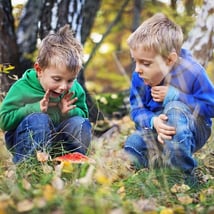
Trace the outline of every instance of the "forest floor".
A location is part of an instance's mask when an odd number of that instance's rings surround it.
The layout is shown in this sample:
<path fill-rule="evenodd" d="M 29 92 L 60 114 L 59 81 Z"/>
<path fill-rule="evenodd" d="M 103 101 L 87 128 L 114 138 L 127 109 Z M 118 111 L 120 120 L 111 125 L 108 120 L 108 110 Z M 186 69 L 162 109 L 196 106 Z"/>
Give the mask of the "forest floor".
<path fill-rule="evenodd" d="M 128 159 L 122 149 L 125 140 L 130 133 L 134 130 L 134 126 L 127 115 L 119 120 L 114 119 L 100 123 L 94 124 L 94 131 L 103 126 L 108 125 L 109 129 L 98 137 L 94 135 L 89 153 L 89 157 L 93 160 L 89 163 L 79 164 L 71 164 L 67 162 L 55 163 L 49 159 L 45 161 L 37 157 L 30 159 L 24 163 L 18 165 L 14 165 L 11 160 L 11 156 L 5 148 L 2 132 L 0 138 L 0 214 L 29 213 L 65 214 L 75 213 L 92 214 L 96 213 L 109 214 L 127 214 L 131 213 L 164 214 L 197 214 L 210 214 L 214 213 L 214 138 L 212 135 L 205 147 L 195 154 L 199 164 L 201 184 L 191 187 L 183 184 L 180 174 L 175 171 L 161 168 L 157 169 L 142 169 L 138 171 L 134 171 L 130 166 Z"/>

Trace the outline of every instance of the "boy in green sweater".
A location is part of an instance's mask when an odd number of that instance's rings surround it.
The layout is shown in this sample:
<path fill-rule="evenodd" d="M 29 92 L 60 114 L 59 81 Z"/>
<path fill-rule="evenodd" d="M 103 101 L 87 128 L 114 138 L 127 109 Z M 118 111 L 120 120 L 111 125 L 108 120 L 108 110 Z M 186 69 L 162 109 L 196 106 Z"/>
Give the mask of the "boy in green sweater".
<path fill-rule="evenodd" d="M 82 45 L 74 38 L 73 33 L 67 24 L 56 33 L 50 33 L 42 40 L 37 59 L 34 65 L 34 69 L 30 69 L 25 72 L 22 78 L 13 84 L 2 103 L 0 109 L 0 127 L 5 133 L 6 146 L 12 154 L 14 163 L 18 163 L 31 156 L 37 151 L 50 151 L 51 148 L 57 147 L 62 148 L 63 152 L 79 152 L 86 155 L 91 139 L 91 126 L 88 118 L 88 112 L 85 93 L 83 89 L 76 79 L 78 73 L 82 66 Z"/>

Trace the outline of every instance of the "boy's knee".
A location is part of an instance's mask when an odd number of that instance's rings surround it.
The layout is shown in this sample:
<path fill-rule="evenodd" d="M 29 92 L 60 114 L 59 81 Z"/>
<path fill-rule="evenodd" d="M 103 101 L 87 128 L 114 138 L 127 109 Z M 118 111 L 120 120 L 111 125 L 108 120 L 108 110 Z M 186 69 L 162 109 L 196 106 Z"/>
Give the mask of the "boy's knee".
<path fill-rule="evenodd" d="M 187 105 L 180 101 L 172 101 L 170 102 L 165 106 L 164 111 L 163 113 L 167 115 L 167 113 L 171 112 L 169 111 L 174 111 L 178 113 L 180 113 L 191 114 L 191 110 L 190 109 Z"/>

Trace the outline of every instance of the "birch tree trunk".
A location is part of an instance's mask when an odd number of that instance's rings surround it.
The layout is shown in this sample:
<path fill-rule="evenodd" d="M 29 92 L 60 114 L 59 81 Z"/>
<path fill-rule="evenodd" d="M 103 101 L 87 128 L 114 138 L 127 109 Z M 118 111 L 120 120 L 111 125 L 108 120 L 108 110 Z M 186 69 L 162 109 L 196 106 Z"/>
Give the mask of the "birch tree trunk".
<path fill-rule="evenodd" d="M 204 3 L 197 17 L 196 22 L 194 28 L 190 32 L 187 39 L 184 44 L 184 47 L 188 49 L 192 52 L 192 54 L 202 65 L 206 67 L 209 60 L 212 59 L 213 55 L 214 43 L 214 1 L 212 0 L 204 0 Z"/>

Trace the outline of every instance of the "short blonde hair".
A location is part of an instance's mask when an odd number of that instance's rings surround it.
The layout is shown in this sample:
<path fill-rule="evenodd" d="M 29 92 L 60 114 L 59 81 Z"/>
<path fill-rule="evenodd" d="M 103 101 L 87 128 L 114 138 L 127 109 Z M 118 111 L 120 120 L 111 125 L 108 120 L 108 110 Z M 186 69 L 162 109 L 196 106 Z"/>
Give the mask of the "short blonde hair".
<path fill-rule="evenodd" d="M 183 33 L 181 27 L 176 24 L 169 19 L 163 14 L 161 13 L 157 13 L 150 18 L 145 21 L 129 36 L 128 40 L 128 44 L 131 49 L 136 49 L 140 47 L 147 51 L 151 51 L 152 50 L 164 57 L 167 57 L 171 52 L 175 52 L 179 55 L 180 51 L 183 41 Z"/>
<path fill-rule="evenodd" d="M 42 69 L 46 68 L 49 66 L 57 66 L 64 65 L 68 68 L 67 69 L 76 74 L 78 73 L 82 66 L 83 60 L 83 48 L 81 44 L 74 36 L 73 32 L 70 28 L 69 25 L 65 25 L 58 30 L 58 32 L 54 33 L 49 33 L 41 42 L 38 54 L 37 61 Z"/>

